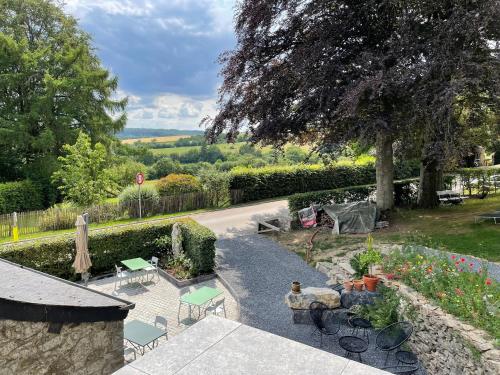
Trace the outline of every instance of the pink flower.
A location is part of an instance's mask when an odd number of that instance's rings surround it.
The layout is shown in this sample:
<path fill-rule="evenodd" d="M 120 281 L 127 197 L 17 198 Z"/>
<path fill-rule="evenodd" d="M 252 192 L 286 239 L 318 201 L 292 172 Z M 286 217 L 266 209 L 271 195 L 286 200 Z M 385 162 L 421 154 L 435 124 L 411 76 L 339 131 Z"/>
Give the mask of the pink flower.
<path fill-rule="evenodd" d="M 456 267 L 457 266 L 461 263 L 457 261 L 455 263 Z"/>
<path fill-rule="evenodd" d="M 466 260 L 465 258 L 461 258 L 460 260 L 463 264 Z"/>
<path fill-rule="evenodd" d="M 457 259 L 456 258 L 456 255 L 452 255 L 451 258 L 453 260 Z"/>
<path fill-rule="evenodd" d="M 485 282 L 486 285 L 491 285 L 492 284 L 492 280 L 489 278 L 487 278 Z"/>
<path fill-rule="evenodd" d="M 470 268 L 473 268 L 474 266 L 473 262 L 472 264 L 471 262 L 469 265 Z"/>

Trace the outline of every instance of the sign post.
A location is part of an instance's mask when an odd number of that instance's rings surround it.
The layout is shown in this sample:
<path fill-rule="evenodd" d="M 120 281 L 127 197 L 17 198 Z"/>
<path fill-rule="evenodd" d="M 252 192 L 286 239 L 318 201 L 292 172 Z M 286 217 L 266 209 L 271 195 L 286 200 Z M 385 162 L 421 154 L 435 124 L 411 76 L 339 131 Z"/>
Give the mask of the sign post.
<path fill-rule="evenodd" d="M 139 217 L 141 220 L 142 216 L 142 212 L 141 197 L 141 186 L 144 182 L 144 175 L 142 172 L 138 172 L 136 176 L 136 183 L 138 184 L 139 202 Z"/>
<path fill-rule="evenodd" d="M 12 227 L 12 231 L 13 241 L 17 241 L 19 240 L 19 236 L 18 221 L 17 214 L 15 211 L 12 215 L 12 222 L 13 220 Z"/>

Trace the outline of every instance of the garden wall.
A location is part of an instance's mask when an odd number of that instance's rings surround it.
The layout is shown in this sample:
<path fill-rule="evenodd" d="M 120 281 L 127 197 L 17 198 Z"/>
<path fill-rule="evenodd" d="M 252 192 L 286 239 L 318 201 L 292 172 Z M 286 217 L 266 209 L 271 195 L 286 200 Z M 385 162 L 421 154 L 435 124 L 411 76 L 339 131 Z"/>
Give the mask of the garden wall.
<path fill-rule="evenodd" d="M 402 297 L 401 310 L 402 317 L 414 324 L 414 333 L 408 344 L 414 353 L 418 356 L 429 374 L 436 375 L 445 375 L 500 374 L 500 350 L 495 349 L 493 338 L 483 331 L 462 322 L 433 304 L 420 294 L 402 283 L 399 287 L 399 293 Z"/>
<path fill-rule="evenodd" d="M 123 366 L 123 321 L 113 321 L 75 324 L 64 324 L 59 334 L 47 332 L 51 323 L 45 322 L 30 322 L 7 320 L 0 320 L 0 373 L 7 374 L 29 375 L 34 374 L 110 374 Z"/>

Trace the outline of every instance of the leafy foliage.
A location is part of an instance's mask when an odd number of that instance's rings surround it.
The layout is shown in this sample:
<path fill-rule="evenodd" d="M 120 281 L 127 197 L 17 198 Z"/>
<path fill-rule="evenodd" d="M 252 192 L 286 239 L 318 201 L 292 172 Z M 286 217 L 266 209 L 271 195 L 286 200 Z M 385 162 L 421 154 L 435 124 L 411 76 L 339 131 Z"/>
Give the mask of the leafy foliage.
<path fill-rule="evenodd" d="M 183 194 L 201 191 L 202 187 L 198 178 L 194 176 L 185 174 L 171 174 L 159 180 L 156 185 L 160 195 L 165 196 Z"/>
<path fill-rule="evenodd" d="M 17 182 L 11 182 L 0 184 L 0 214 L 25 211 L 38 210 L 43 208 L 43 199 L 40 187 L 29 180 Z"/>
<path fill-rule="evenodd" d="M 181 253 L 175 256 L 168 261 L 167 266 L 168 271 L 173 274 L 176 278 L 181 280 L 188 279 L 193 276 L 193 263 L 188 257 Z"/>
<path fill-rule="evenodd" d="M 95 275 L 114 271 L 114 265 L 125 259 L 140 257 L 147 259 L 154 255 L 163 258 L 169 247 L 153 241 L 159 238 L 170 236 L 174 221 L 160 221 L 162 222 L 140 224 L 110 228 L 89 233 L 89 251 L 92 263 L 91 273 Z M 49 240 L 46 239 L 7 245 L 0 249 L 0 256 L 10 261 L 60 277 L 73 280 L 77 278 L 72 267 L 75 253 L 74 236 L 63 236 Z M 194 263 L 193 274 L 211 272 L 214 266 L 215 248 L 215 235 L 208 229 L 190 219 L 175 220 L 181 223 L 184 240 L 183 244 L 187 257 Z"/>
<path fill-rule="evenodd" d="M 81 131 L 75 145 L 63 145 L 66 155 L 58 158 L 61 164 L 60 169 L 53 173 L 53 181 L 59 183 L 59 188 L 66 199 L 80 206 L 90 206 L 90 205 L 103 202 L 111 191 L 116 190 L 117 187 L 113 180 L 111 170 L 107 169 L 108 165 L 107 153 L 105 148 L 102 144 L 98 143 L 92 148 L 90 137 Z"/>
<path fill-rule="evenodd" d="M 151 185 L 144 185 L 140 188 L 141 208 L 142 216 L 149 216 L 155 213 L 160 200 L 159 194 L 155 186 Z M 118 198 L 121 206 L 127 209 L 129 216 L 135 218 L 139 217 L 138 203 L 139 197 L 139 187 L 136 185 L 131 185 L 124 189 L 120 194 Z"/>
<path fill-rule="evenodd" d="M 226 172 L 219 172 L 207 169 L 200 172 L 198 176 L 203 187 L 203 190 L 210 194 L 211 199 L 210 206 L 213 207 L 222 207 L 230 203 L 230 196 L 229 192 L 231 179 L 231 175 Z"/>
<path fill-rule="evenodd" d="M 371 276 L 374 274 L 372 269 L 373 265 L 380 264 L 382 261 L 382 256 L 380 252 L 374 249 L 373 244 L 373 238 L 370 233 L 367 238 L 367 250 L 360 254 L 360 262 L 367 267 L 369 271 Z"/>
<path fill-rule="evenodd" d="M 119 164 L 111 168 L 111 177 L 114 182 L 120 187 L 125 187 L 134 183 L 137 173 L 142 172 L 147 180 L 148 176 L 148 168 L 143 164 L 132 160 L 128 160 Z"/>
<path fill-rule="evenodd" d="M 65 14 L 57 2 L 42 0 L 31 0 L 27 1 L 7 0 L 0 3 L 0 90 L 0 170 L 5 171 L 9 179 L 19 178 L 35 172 L 39 175 L 37 180 L 49 185 L 49 178 L 54 169 L 52 163 L 63 153 L 62 145 L 74 143 L 80 131 L 86 131 L 94 141 L 108 142 L 109 136 L 123 128 L 127 117 L 122 113 L 127 101 L 111 99 L 118 85 L 118 80 L 102 67 L 91 44 L 91 37 L 79 28 L 75 19 Z"/>
<path fill-rule="evenodd" d="M 375 299 L 374 303 L 371 305 L 362 305 L 360 315 L 371 322 L 374 328 L 379 329 L 383 328 L 391 324 L 398 322 L 400 299 L 396 292 L 390 288 L 380 285 L 378 290 L 381 296 Z"/>
<path fill-rule="evenodd" d="M 356 279 L 360 279 L 365 275 L 368 273 L 368 265 L 364 262 L 361 259 L 361 254 L 355 254 L 350 260 L 350 264 L 354 271 L 353 277 Z"/>

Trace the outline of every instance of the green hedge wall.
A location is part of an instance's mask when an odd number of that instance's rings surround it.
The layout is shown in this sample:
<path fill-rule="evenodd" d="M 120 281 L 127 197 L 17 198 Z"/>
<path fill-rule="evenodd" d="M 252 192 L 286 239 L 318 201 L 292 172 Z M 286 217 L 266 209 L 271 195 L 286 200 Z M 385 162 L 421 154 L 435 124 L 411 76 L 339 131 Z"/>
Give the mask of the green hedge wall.
<path fill-rule="evenodd" d="M 161 256 L 163 255 L 153 241 L 159 237 L 170 236 L 173 224 L 179 221 L 182 225 L 182 232 L 184 237 L 183 246 L 188 256 L 196 267 L 197 273 L 207 273 L 212 271 L 214 266 L 215 249 L 214 245 L 215 239 L 213 232 L 190 219 L 174 220 L 115 227 L 89 233 L 89 251 L 92 262 L 91 275 L 97 275 L 114 271 L 114 264 L 119 265 L 121 260 L 139 257 L 147 259 L 154 255 Z M 72 280 L 78 279 L 80 275 L 75 275 L 72 266 L 74 260 L 75 250 L 74 236 L 65 236 L 52 239 L 46 239 L 6 245 L 0 251 L 0 257 L 22 265 L 48 273 L 52 275 Z"/>
<path fill-rule="evenodd" d="M 5 214 L 14 212 L 18 212 L 44 209 L 44 199 L 39 186 L 29 180 L 23 180 L 25 181 L 13 182 L 9 182 L 0 184 L 0 214 Z"/>
<path fill-rule="evenodd" d="M 238 168 L 232 171 L 231 189 L 242 190 L 241 202 L 250 201 L 313 191 L 328 190 L 355 186 L 373 184 L 376 176 L 374 166 L 370 164 L 365 166 L 336 166 L 332 167 L 310 166 L 250 168 Z M 413 163 L 400 163 L 395 165 L 395 179 L 404 179 L 418 176 L 418 166 Z"/>
<path fill-rule="evenodd" d="M 339 189 L 318 191 L 305 193 L 294 194 L 288 198 L 288 204 L 290 212 L 295 219 L 299 210 L 314 204 L 327 204 L 332 201 L 338 203 L 367 200 L 372 193 L 376 192 L 376 185 L 365 185 L 363 186 L 355 186 Z M 397 205 L 407 205 L 412 203 L 416 198 L 416 180 L 410 180 L 398 181 L 394 183 L 395 189 L 395 201 Z"/>

